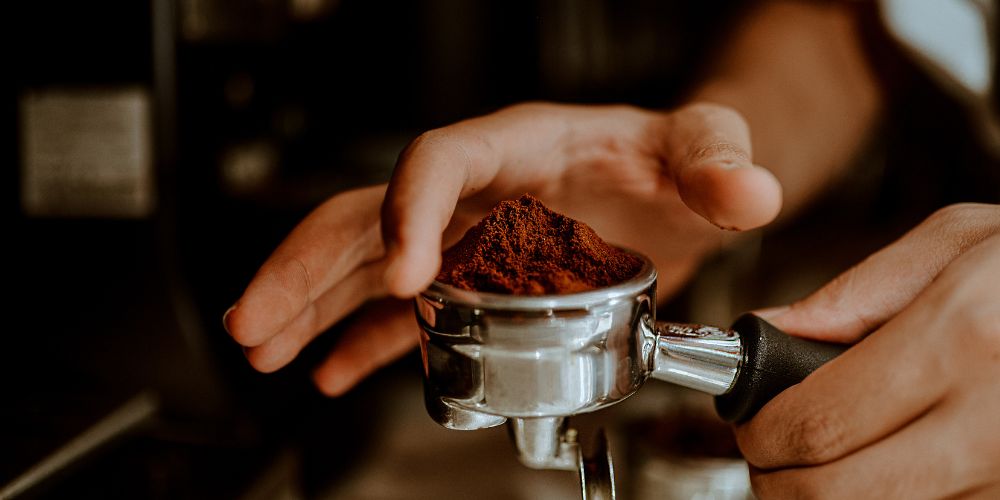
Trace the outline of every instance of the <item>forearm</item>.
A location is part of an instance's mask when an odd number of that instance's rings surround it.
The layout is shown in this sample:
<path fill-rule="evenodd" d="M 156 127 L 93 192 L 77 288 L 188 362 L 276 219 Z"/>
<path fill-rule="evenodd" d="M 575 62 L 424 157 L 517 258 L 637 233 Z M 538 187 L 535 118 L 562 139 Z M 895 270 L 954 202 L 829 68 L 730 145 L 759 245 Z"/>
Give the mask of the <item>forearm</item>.
<path fill-rule="evenodd" d="M 776 1 L 763 4 L 751 12 L 724 47 L 707 81 L 694 92 L 693 99 L 731 106 L 743 114 L 751 129 L 754 162 L 771 170 L 781 182 L 784 190 L 783 215 L 793 213 L 844 170 L 863 143 L 879 114 L 882 102 L 879 86 L 862 46 L 859 26 L 851 5 L 843 3 L 816 3 L 797 1 Z"/>

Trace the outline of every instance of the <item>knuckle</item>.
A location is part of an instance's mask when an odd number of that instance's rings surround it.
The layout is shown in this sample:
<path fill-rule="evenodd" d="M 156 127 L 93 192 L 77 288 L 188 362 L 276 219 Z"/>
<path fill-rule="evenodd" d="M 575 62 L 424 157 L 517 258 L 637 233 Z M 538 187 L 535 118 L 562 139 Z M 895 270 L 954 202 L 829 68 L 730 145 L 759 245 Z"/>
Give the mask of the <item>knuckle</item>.
<path fill-rule="evenodd" d="M 740 147 L 728 141 L 717 141 L 697 148 L 690 153 L 689 158 L 690 163 L 700 163 L 707 160 L 714 159 L 718 159 L 723 162 L 733 162 L 726 158 L 733 158 L 744 161 L 750 162 L 749 154 Z"/>
<path fill-rule="evenodd" d="M 798 463 L 811 465 L 825 463 L 837 457 L 844 442 L 844 429 L 829 412 L 813 411 L 805 414 L 790 426 L 788 435 L 789 443 L 789 450 Z"/>
<path fill-rule="evenodd" d="M 270 289 L 272 304 L 280 308 L 280 316 L 286 321 L 303 308 L 307 306 L 312 299 L 313 287 L 313 278 L 303 258 L 297 255 L 283 255 L 272 258 L 261 267 L 255 280 L 263 287 Z"/>
<path fill-rule="evenodd" d="M 973 214 L 980 211 L 984 205 L 972 203 L 959 203 L 946 206 L 937 210 L 928 217 L 928 222 L 944 225 L 949 225 L 954 222 L 964 220 L 968 218 Z"/>
<path fill-rule="evenodd" d="M 1000 206 L 976 203 L 960 203 L 947 206 L 937 210 L 926 219 L 923 225 L 935 230 L 951 234 L 958 233 L 974 233 L 969 237 L 973 237 L 977 241 L 989 234 L 993 234 L 1000 230 Z"/>
<path fill-rule="evenodd" d="M 295 271 L 289 271 L 295 275 L 296 275 L 295 281 L 300 283 L 303 290 L 306 301 L 303 306 L 308 304 L 310 300 L 312 300 L 314 292 L 314 280 L 304 260 L 298 256 L 290 257 L 289 267 Z"/>
<path fill-rule="evenodd" d="M 883 302 L 881 296 L 871 297 L 868 290 L 870 283 L 877 280 L 877 264 L 873 257 L 868 257 L 864 262 L 839 275 L 823 288 L 824 293 L 818 296 L 823 302 L 822 307 L 828 311 L 833 311 L 841 317 L 849 320 L 856 332 L 869 332 L 874 330 L 882 320 L 885 311 L 891 310 L 891 306 Z M 868 307 L 863 307 L 858 302 L 857 297 L 864 297 L 867 302 Z"/>
<path fill-rule="evenodd" d="M 492 144 L 488 139 L 478 132 L 476 127 L 468 125 L 458 124 L 451 126 L 425 131 L 408 144 L 400 154 L 397 163 L 397 169 L 419 154 L 423 160 L 432 160 L 419 162 L 409 166 L 420 169 L 438 167 L 435 160 L 444 157 L 458 157 L 465 169 L 470 169 L 484 160 L 492 150 Z"/>
<path fill-rule="evenodd" d="M 464 136 L 459 125 L 448 126 L 429 130 L 422 133 L 412 140 L 402 151 L 397 162 L 397 166 L 403 164 L 408 160 L 418 155 L 433 155 L 439 153 L 442 148 L 449 148 L 464 141 Z"/>
<path fill-rule="evenodd" d="M 399 163 L 401 163 L 406 159 L 411 157 L 417 152 L 422 150 L 435 143 L 439 143 L 447 136 L 447 132 L 442 129 L 432 129 L 422 133 L 412 140 L 402 151 L 399 158 Z"/>
<path fill-rule="evenodd" d="M 967 311 L 964 318 L 960 323 L 959 334 L 965 337 L 971 346 L 978 346 L 982 348 L 986 348 L 994 346 L 1000 343 L 1000 314 L 993 310 L 981 310 Z"/>

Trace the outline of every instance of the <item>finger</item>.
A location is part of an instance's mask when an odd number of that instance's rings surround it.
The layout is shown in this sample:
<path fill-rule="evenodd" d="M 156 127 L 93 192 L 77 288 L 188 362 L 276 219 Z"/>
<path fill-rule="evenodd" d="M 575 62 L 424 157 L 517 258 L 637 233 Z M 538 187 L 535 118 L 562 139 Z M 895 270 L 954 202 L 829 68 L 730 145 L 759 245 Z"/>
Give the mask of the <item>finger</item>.
<path fill-rule="evenodd" d="M 970 434 L 962 428 L 966 423 L 941 407 L 917 420 L 913 424 L 877 443 L 835 462 L 819 466 L 768 471 L 752 470 L 751 479 L 755 492 L 762 498 L 943 498 L 974 491 L 984 483 L 982 467 L 966 452 L 975 444 L 965 441 Z M 983 431 L 989 432 L 994 426 L 988 423 Z"/>
<path fill-rule="evenodd" d="M 227 330 L 236 341 L 245 346 L 261 345 L 284 328 L 316 298 L 353 271 L 359 264 L 379 258 L 383 253 L 378 210 L 386 187 L 382 185 L 351 191 L 335 196 L 320 206 L 301 222 L 267 260 L 252 280 L 243 295 L 225 315 L 223 322 Z"/>
<path fill-rule="evenodd" d="M 562 106 L 541 104 L 527 104 L 510 107 L 488 116 L 471 119 L 421 135 L 401 153 L 382 207 L 383 234 L 390 262 L 385 281 L 389 292 L 401 298 L 412 297 L 432 281 L 440 266 L 441 238 L 454 213 L 458 200 L 482 190 L 501 174 L 501 165 L 508 185 L 516 185 L 528 190 L 548 173 L 562 165 L 558 159 L 546 162 L 540 158 L 552 158 L 558 136 L 569 127 L 567 116 L 576 116 L 589 123 L 601 113 Z M 538 163 L 547 164 L 546 168 L 537 168 Z M 574 128 L 582 128 L 579 123 L 573 122 Z M 503 195 L 521 195 L 523 191 Z"/>
<path fill-rule="evenodd" d="M 847 455 L 897 430 L 924 413 L 943 398 L 947 392 L 951 378 L 944 366 L 941 353 L 912 336 L 935 326 L 933 309 L 914 305 L 888 323 L 880 330 L 818 369 L 800 383 L 784 391 L 763 407 L 756 416 L 736 430 L 737 440 L 748 462 L 764 469 L 827 463 Z"/>
<path fill-rule="evenodd" d="M 954 498 L 965 500 L 995 500 L 1000 497 L 1000 480 L 997 480 L 996 482 L 972 489 L 967 492 L 963 492 L 955 496 Z"/>
<path fill-rule="evenodd" d="M 371 298 L 381 296 L 384 292 L 381 282 L 385 267 L 384 259 L 361 267 L 328 291 L 312 302 L 279 332 L 260 345 L 246 348 L 245 355 L 252 366 L 259 371 L 267 373 L 272 372 L 286 365 L 294 359 L 306 344 Z"/>
<path fill-rule="evenodd" d="M 373 304 L 349 326 L 334 349 L 324 362 L 314 372 L 313 379 L 320 391 L 331 397 L 343 394 L 365 377 L 379 368 L 398 358 L 415 346 L 419 339 L 419 329 L 414 316 L 412 303 L 408 301 L 386 299 Z"/>
<path fill-rule="evenodd" d="M 666 148 L 667 167 L 677 186 L 682 200 L 694 211 L 716 225 L 725 229 L 744 230 L 761 226 L 773 220 L 780 212 L 782 196 L 780 183 L 771 172 L 752 163 L 750 133 L 746 122 L 736 111 L 720 106 L 699 104 L 674 113 L 668 121 Z"/>
<path fill-rule="evenodd" d="M 780 328 L 801 336 L 836 342 L 852 342 L 881 325 L 908 305 L 953 259 L 993 234 L 1000 233 L 1000 209 L 992 205 L 962 204 L 948 207 L 937 212 L 897 241 L 866 259 L 808 297 L 785 308 L 762 311 L 761 315 Z"/>
<path fill-rule="evenodd" d="M 490 167 L 497 163 L 480 139 L 469 133 L 463 123 L 451 127 L 422 135 L 403 152 L 395 169 L 383 207 L 383 236 L 387 244 L 389 264 L 385 279 L 390 292 L 401 298 L 409 297 L 417 293 L 430 283 L 440 266 L 441 236 L 463 191 L 486 183 Z"/>

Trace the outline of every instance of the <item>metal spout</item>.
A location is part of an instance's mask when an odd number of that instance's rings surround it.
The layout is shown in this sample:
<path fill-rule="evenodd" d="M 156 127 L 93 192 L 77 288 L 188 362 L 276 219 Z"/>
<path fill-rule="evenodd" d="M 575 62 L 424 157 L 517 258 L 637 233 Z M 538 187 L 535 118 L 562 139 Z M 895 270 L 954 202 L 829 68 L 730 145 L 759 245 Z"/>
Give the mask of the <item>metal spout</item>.
<path fill-rule="evenodd" d="M 565 417 L 544 417 L 540 418 L 513 418 L 508 420 L 512 440 L 516 448 L 519 460 L 525 465 L 531 468 L 538 469 L 577 470 L 579 450 L 574 429 L 567 429 Z"/>
<path fill-rule="evenodd" d="M 639 324 L 646 343 L 651 345 L 649 364 L 652 378 L 694 389 L 712 395 L 721 395 L 730 391 L 737 378 L 743 357 L 743 345 L 739 335 L 734 331 L 711 326 L 653 321 L 648 314 Z"/>

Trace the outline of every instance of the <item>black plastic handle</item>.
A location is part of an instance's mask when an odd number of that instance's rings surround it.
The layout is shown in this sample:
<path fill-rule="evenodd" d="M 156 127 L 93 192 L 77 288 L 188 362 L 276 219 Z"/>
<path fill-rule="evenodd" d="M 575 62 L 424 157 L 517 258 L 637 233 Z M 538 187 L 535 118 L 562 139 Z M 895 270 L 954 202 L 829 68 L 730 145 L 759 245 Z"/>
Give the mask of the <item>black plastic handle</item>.
<path fill-rule="evenodd" d="M 739 334 L 743 344 L 743 359 L 737 378 L 731 391 L 715 398 L 715 406 L 720 417 L 729 422 L 741 423 L 753 417 L 765 404 L 787 388 L 798 383 L 815 370 L 847 349 L 846 345 L 807 340 L 788 335 L 758 316 L 748 313 L 739 317 L 731 328 Z"/>

